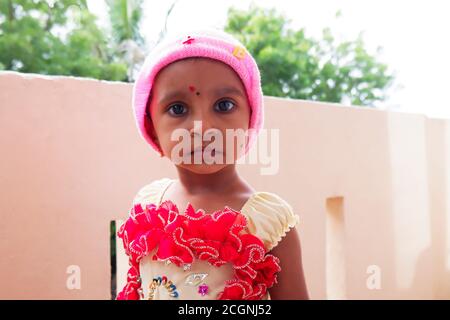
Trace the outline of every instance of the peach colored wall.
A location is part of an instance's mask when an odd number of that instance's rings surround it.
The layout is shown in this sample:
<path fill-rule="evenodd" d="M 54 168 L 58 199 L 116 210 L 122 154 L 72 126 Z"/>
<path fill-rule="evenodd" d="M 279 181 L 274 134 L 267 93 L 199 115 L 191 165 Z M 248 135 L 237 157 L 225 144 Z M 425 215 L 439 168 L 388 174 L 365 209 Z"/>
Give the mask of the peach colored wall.
<path fill-rule="evenodd" d="M 275 192 L 290 202 L 301 219 L 300 231 L 306 277 L 312 298 L 389 299 L 450 299 L 450 120 L 428 118 L 422 115 L 390 112 L 322 103 L 266 97 L 266 128 L 280 128 L 280 169 L 277 175 L 260 176 L 258 165 L 241 165 L 239 170 L 257 189 Z M 126 218 L 132 199 L 139 188 L 153 180 L 164 176 L 175 177 L 175 171 L 167 159 L 161 160 L 138 136 L 131 113 L 131 84 L 65 77 L 30 75 L 11 72 L 0 72 L 0 215 L 0 299 L 110 299 L 109 221 Z M 70 265 L 80 266 L 81 289 L 68 290 L 66 283 L 72 277 L 66 272 Z M 372 271 L 379 272 L 381 289 L 368 289 L 367 282 L 372 283 Z M 127 263 L 122 258 L 118 269 L 123 270 Z"/>

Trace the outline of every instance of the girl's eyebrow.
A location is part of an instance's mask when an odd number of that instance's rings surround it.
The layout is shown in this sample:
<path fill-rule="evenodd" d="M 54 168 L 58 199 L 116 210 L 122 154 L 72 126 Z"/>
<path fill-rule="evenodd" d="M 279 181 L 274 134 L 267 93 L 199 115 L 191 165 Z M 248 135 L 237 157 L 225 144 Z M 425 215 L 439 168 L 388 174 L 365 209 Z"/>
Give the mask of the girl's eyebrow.
<path fill-rule="evenodd" d="M 163 105 L 173 100 L 178 97 L 182 97 L 183 99 L 186 97 L 186 93 L 185 92 L 178 90 L 174 90 L 176 91 L 172 91 L 166 94 L 159 100 L 159 104 L 162 105 Z"/>
<path fill-rule="evenodd" d="M 233 86 L 225 86 L 212 91 L 212 92 L 215 96 L 232 95 L 236 95 L 245 98 L 245 96 L 243 92 L 239 89 Z M 174 90 L 169 92 L 162 97 L 159 101 L 160 106 L 161 105 L 167 103 L 172 100 L 176 98 L 180 98 L 184 99 L 188 96 L 187 92 L 182 91 L 178 90 Z M 200 91 L 202 90 L 197 90 Z"/>
<path fill-rule="evenodd" d="M 243 98 L 245 98 L 245 96 L 243 92 L 239 89 L 233 86 L 225 86 L 227 87 L 222 87 L 214 91 L 216 96 L 229 95 L 234 95 L 232 94 L 239 96 Z"/>

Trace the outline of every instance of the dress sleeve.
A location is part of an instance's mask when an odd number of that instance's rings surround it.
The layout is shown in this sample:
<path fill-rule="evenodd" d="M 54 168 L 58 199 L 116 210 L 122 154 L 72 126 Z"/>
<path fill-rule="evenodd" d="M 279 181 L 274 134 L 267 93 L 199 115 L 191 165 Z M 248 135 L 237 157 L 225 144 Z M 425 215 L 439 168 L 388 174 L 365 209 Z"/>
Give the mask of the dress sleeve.
<path fill-rule="evenodd" d="M 161 197 L 171 181 L 171 178 L 164 178 L 155 180 L 149 184 L 145 185 L 138 191 L 133 200 L 133 204 L 140 203 L 144 205 L 151 203 L 153 203 L 158 206 L 161 198 Z"/>
<path fill-rule="evenodd" d="M 253 234 L 257 236 L 263 241 L 268 252 L 277 245 L 287 233 L 290 229 L 297 225 L 299 221 L 299 216 L 294 213 L 291 205 L 279 196 L 273 193 L 267 192 L 259 192 L 252 196 L 242 210 L 242 212 L 247 218 L 249 231 Z"/>

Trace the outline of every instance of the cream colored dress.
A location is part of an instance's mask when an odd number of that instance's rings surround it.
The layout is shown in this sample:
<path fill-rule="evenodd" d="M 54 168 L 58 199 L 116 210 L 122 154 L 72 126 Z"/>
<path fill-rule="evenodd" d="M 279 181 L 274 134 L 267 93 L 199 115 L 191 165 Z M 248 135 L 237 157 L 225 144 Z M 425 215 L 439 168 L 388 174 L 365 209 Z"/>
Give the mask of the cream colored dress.
<path fill-rule="evenodd" d="M 203 260 L 196 259 L 188 271 L 173 264 L 168 264 L 150 258 L 156 249 L 142 259 L 139 264 L 144 300 L 149 297 L 149 286 L 153 278 L 164 275 L 176 286 L 179 295 L 178 299 L 198 300 L 215 299 L 218 293 L 222 291 L 225 285 L 225 281 L 233 278 L 233 268 L 229 263 L 216 268 Z M 250 197 L 241 210 L 242 214 L 246 216 L 249 232 L 261 239 L 268 251 L 274 248 L 286 233 L 300 221 L 298 215 L 294 214 L 291 206 L 284 200 L 276 194 L 268 192 L 256 192 Z M 176 180 L 168 178 L 163 178 L 154 181 L 140 189 L 134 199 L 133 204 L 140 203 L 144 205 L 151 203 L 159 205 L 167 188 Z M 153 299 L 174 299 L 163 286 L 158 286 L 153 294 Z M 199 283 L 208 285 L 208 293 L 203 296 L 198 291 Z M 270 299 L 268 292 L 265 299 Z"/>

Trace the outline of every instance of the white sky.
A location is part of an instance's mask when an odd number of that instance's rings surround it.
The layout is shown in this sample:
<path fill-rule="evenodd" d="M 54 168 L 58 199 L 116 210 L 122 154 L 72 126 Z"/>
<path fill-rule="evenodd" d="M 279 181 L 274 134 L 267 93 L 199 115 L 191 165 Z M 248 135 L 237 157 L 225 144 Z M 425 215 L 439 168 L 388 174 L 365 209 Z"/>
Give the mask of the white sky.
<path fill-rule="evenodd" d="M 319 38 L 323 28 L 330 27 L 333 34 L 339 40 L 354 40 L 360 31 L 364 31 L 364 39 L 370 53 L 374 53 L 377 46 L 384 47 L 379 59 L 396 72 L 396 82 L 390 92 L 390 98 L 382 104 L 381 108 L 396 111 L 425 114 L 431 117 L 439 117 L 450 118 L 450 100 L 447 94 L 450 90 L 448 78 L 450 74 L 450 0 L 311 0 L 260 0 L 253 2 L 262 7 L 275 8 L 292 20 L 292 27 L 299 28 L 304 27 L 307 35 Z M 207 26 L 221 27 L 225 24 L 228 7 L 233 6 L 240 9 L 247 9 L 252 0 L 179 0 L 174 8 L 168 22 L 168 32 L 172 33 L 187 29 Z M 165 14 L 173 1 L 155 1 L 145 0 L 142 32 L 149 44 L 155 41 L 164 25 Z M 106 20 L 104 0 L 88 0 L 89 8 L 98 15 L 100 24 L 105 26 Z M 335 15 L 337 10 L 341 10 L 342 16 L 336 20 Z"/>

